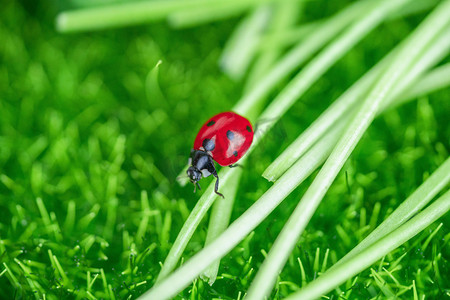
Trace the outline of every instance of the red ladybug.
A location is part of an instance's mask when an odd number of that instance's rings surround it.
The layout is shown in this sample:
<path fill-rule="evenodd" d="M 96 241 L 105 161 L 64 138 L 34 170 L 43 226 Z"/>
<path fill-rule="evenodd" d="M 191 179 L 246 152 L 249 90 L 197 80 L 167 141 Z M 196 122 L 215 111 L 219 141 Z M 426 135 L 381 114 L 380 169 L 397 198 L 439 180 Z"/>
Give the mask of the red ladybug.
<path fill-rule="evenodd" d="M 213 159 L 220 165 L 233 167 L 235 163 L 244 155 L 249 148 L 252 142 L 254 133 L 251 123 L 245 118 L 233 112 L 224 112 L 216 115 L 209 119 L 201 128 L 196 137 L 189 161 L 190 166 L 187 171 L 190 181 L 199 187 L 198 181 L 203 177 L 207 177 L 212 174 L 216 178 L 215 189 L 215 193 L 223 197 L 221 193 L 218 192 L 219 180 Z"/>

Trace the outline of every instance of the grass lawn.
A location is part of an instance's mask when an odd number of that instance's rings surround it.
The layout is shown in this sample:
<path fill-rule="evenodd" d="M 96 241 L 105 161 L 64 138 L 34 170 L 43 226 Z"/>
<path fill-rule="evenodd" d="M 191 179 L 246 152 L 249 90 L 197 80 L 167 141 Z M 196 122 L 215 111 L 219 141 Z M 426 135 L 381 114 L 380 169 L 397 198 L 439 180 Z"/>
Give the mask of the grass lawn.
<path fill-rule="evenodd" d="M 325 299 L 443 299 L 450 296 L 449 194 L 450 168 L 450 20 L 450 0 L 331 1 L 269 0 L 162 0 L 130 2 L 117 0 L 25 1 L 6 1 L 0 10 L 0 299 L 189 299 L 313 299 L 321 296 Z M 185 185 L 184 169 L 199 127 L 212 116 L 231 109 L 249 118 L 256 128 L 254 145 L 242 161 L 242 168 L 219 168 L 221 199 L 214 196 L 212 176 L 201 180 L 202 190 L 194 193 L 192 184 Z"/>

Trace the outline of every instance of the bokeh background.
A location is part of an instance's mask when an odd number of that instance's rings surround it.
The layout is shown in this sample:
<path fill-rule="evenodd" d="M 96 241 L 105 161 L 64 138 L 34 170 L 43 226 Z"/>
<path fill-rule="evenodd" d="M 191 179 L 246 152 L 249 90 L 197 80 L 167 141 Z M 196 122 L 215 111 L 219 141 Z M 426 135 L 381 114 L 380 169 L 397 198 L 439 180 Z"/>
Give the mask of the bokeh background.
<path fill-rule="evenodd" d="M 91 5 L 86 2 L 30 1 L 5 0 L 0 11 L 0 262 L 0 298 L 42 298 L 45 293 L 47 299 L 98 298 L 134 299 L 151 287 L 178 232 L 201 193 L 193 194 L 191 185 L 180 187 L 175 180 L 186 163 L 195 136 L 202 123 L 216 113 L 229 110 L 246 89 L 245 80 L 234 80 L 222 72 L 218 64 L 223 48 L 242 15 L 190 28 L 174 29 L 164 21 L 100 31 L 62 34 L 55 29 L 56 16 L 60 11 Z M 328 248 L 332 262 L 344 255 L 365 235 L 357 231 L 362 208 L 375 227 L 434 170 L 449 156 L 449 88 L 407 104 L 378 118 L 363 139 L 315 215 L 281 275 L 274 297 L 285 296 L 302 285 L 297 257 L 302 258 L 308 282 L 315 277 L 314 256 L 319 248 L 321 257 Z M 333 67 L 295 104 L 250 156 L 238 190 L 232 220 L 244 212 L 271 184 L 260 176 L 266 167 L 335 99 L 420 23 L 426 13 L 418 14 L 385 23 L 368 36 Z M 199 280 L 178 297 L 237 299 L 239 292 L 245 292 L 270 246 L 308 185 L 308 181 L 289 196 L 252 235 L 223 260 L 218 281 L 211 287 Z M 419 247 L 439 223 L 392 253 L 388 260 L 395 261 L 407 250 L 409 256 L 399 264 L 398 278 L 405 287 L 418 278 L 418 269 L 430 279 L 415 283 L 423 294 L 427 290 L 432 298 L 442 296 L 449 281 L 448 216 L 426 250 Z M 331 15 L 352 1 L 313 1 L 305 5 L 298 18 L 305 23 Z M 381 288 L 370 282 L 370 272 L 366 270 L 352 288 L 354 300 L 384 295 Z M 185 253 L 185 259 L 203 247 L 207 228 L 204 220 Z M 442 254 L 439 260 L 439 277 L 431 263 L 438 253 Z M 149 217 L 149 225 L 144 231 L 139 227 L 143 217 Z M 204 178 L 203 187 L 211 182 Z"/>

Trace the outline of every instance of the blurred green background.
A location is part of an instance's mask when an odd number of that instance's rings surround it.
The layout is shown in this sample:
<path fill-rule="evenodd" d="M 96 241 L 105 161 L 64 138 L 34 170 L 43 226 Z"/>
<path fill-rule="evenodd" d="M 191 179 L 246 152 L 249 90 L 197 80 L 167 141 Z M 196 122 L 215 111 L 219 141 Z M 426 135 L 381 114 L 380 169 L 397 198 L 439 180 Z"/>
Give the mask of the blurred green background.
<path fill-rule="evenodd" d="M 188 29 L 173 29 L 164 22 L 93 32 L 62 34 L 54 30 L 57 12 L 87 4 L 86 2 L 18 1 L 6 0 L 0 10 L 0 259 L 0 298 L 71 298 L 135 298 L 152 286 L 173 241 L 199 196 L 192 193 L 193 186 L 179 187 L 176 177 L 185 164 L 198 129 L 205 120 L 219 112 L 229 110 L 242 95 L 245 82 L 234 81 L 221 72 L 218 61 L 225 44 L 241 16 Z M 446 89 L 412 102 L 377 119 L 358 147 L 315 215 L 281 275 L 283 281 L 294 284 L 278 284 L 274 297 L 287 295 L 301 285 L 297 256 L 301 258 L 310 282 L 316 275 L 312 265 L 317 248 L 330 250 L 332 261 L 346 253 L 365 235 L 358 231 L 361 208 L 378 224 L 403 200 L 448 156 L 450 131 L 448 124 L 450 90 Z M 271 185 L 259 175 L 325 108 L 412 30 L 424 17 L 425 13 L 388 22 L 373 32 L 326 73 L 274 128 L 250 157 L 239 188 L 232 220 L 243 212 Z M 179 297 L 236 299 L 238 291 L 245 292 L 257 268 L 306 187 L 307 182 L 291 194 L 250 238 L 225 258 L 218 275 L 222 276 L 212 287 L 199 281 Z M 408 249 L 409 254 L 398 274 L 401 284 L 409 286 L 420 268 L 430 279 L 417 283 L 419 290 L 439 299 L 449 282 L 448 217 L 425 251 L 418 247 L 430 233 L 425 232 L 393 253 L 389 260 L 396 260 Z M 350 1 L 314 1 L 306 3 L 300 19 L 304 23 L 328 16 L 346 6 Z M 365 285 L 371 274 L 366 270 L 353 288 L 354 299 L 375 297 L 381 293 L 378 286 Z M 206 232 L 207 219 L 201 225 L 188 247 L 185 258 L 202 248 Z M 428 266 L 436 257 L 441 252 L 439 278 Z M 143 217 L 149 217 L 149 226 L 143 231 L 139 226 Z M 209 178 L 203 180 L 202 187 L 211 182 Z"/>

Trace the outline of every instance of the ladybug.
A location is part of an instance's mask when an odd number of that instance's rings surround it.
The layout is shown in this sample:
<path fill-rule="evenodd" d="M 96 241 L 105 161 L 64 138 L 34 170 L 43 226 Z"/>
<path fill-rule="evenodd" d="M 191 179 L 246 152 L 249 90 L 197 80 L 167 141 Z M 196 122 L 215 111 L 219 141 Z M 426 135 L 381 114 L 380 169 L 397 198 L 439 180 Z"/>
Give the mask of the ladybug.
<path fill-rule="evenodd" d="M 193 148 L 191 152 L 187 174 L 194 186 L 194 193 L 196 185 L 201 189 L 198 181 L 203 177 L 207 177 L 212 174 L 216 179 L 215 188 L 214 192 L 222 197 L 225 197 L 218 192 L 219 180 L 214 163 L 215 160 L 219 165 L 234 167 L 236 162 L 243 156 L 252 144 L 254 133 L 251 123 L 244 117 L 232 112 L 224 112 L 216 115 L 206 121 L 199 131 L 195 139 Z"/>

